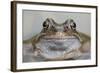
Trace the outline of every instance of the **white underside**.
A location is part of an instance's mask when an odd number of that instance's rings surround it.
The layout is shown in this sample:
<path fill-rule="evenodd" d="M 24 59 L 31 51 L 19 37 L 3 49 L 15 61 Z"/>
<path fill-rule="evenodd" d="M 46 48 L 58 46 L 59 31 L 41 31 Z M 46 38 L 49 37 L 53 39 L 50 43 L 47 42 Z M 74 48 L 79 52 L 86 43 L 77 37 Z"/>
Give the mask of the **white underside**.
<path fill-rule="evenodd" d="M 41 55 L 46 58 L 49 59 L 54 59 L 59 57 L 63 57 L 64 55 L 64 54 L 68 53 L 73 50 L 77 49 L 81 47 L 81 45 L 80 41 L 76 38 L 75 37 L 73 38 L 59 39 L 41 39 L 41 41 L 40 42 L 36 44 L 36 47 L 40 49 L 40 55 Z M 59 50 L 51 50 L 51 48 L 54 49 L 52 48 L 57 49 Z"/>

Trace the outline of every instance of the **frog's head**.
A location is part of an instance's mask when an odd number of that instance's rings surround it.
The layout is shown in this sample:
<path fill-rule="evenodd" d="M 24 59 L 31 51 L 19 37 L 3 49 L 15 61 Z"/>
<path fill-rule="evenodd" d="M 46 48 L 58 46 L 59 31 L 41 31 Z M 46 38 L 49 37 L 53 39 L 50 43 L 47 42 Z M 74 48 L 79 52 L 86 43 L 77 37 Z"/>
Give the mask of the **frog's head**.
<path fill-rule="evenodd" d="M 69 19 L 67 20 L 63 23 L 59 24 L 55 22 L 52 18 L 48 18 L 44 21 L 43 26 L 43 30 L 44 34 L 46 32 L 66 32 L 67 33 L 69 31 L 76 31 L 76 23 L 72 20 L 74 19 Z"/>

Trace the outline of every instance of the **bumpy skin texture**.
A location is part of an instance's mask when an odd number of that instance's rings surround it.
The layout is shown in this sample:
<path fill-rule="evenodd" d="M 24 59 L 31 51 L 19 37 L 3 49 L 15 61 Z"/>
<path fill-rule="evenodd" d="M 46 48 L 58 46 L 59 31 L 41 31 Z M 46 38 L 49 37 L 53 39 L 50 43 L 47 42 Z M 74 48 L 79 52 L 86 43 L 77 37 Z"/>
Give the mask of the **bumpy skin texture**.
<path fill-rule="evenodd" d="M 47 18 L 44 22 L 43 24 L 43 28 L 41 32 L 35 36 L 33 37 L 29 40 L 27 40 L 23 42 L 25 47 L 25 44 L 29 44 L 30 46 L 31 52 L 32 50 L 32 54 L 31 57 L 32 55 L 31 61 L 38 61 L 53 60 L 57 60 L 72 59 L 89 59 L 90 57 L 90 37 L 82 33 L 77 31 L 76 28 L 76 23 L 71 19 L 66 20 L 64 23 L 60 24 L 56 23 L 53 19 L 49 18 Z M 42 50 L 41 45 L 41 39 L 42 41 L 44 37 L 45 37 L 49 38 L 47 37 L 56 38 L 54 37 L 58 38 L 62 38 L 68 36 L 75 36 L 76 39 L 79 40 L 79 44 L 82 45 L 78 48 L 73 49 L 68 52 L 69 51 L 65 50 L 64 54 L 59 56 L 53 56 L 49 57 L 47 56 L 48 54 L 45 55 L 45 52 L 41 52 L 46 50 Z M 25 56 L 26 55 L 23 51 L 23 55 Z M 37 46 L 39 43 L 40 47 Z M 59 49 L 59 53 L 60 51 L 62 49 Z M 51 53 L 52 53 L 52 51 L 48 51 Z M 57 48 L 56 51 L 58 50 Z M 72 45 L 74 45 L 73 43 Z M 43 44 L 42 45 L 43 47 Z"/>

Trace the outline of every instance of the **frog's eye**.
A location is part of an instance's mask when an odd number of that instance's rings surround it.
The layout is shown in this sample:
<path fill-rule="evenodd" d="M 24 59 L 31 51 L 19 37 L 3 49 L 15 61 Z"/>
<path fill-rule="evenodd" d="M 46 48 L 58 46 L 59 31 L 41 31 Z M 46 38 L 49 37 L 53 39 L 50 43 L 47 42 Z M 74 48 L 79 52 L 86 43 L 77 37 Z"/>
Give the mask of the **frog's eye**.
<path fill-rule="evenodd" d="M 48 28 L 51 27 L 54 23 L 55 25 L 55 22 L 52 18 L 48 18 L 44 21 L 43 26 L 44 28 Z"/>
<path fill-rule="evenodd" d="M 64 28 L 64 31 L 68 31 L 69 30 L 68 21 L 67 19 L 63 24 Z"/>
<path fill-rule="evenodd" d="M 73 21 L 70 25 L 70 26 L 72 30 L 76 30 L 76 23 L 74 22 Z"/>
<path fill-rule="evenodd" d="M 72 30 L 76 30 L 76 24 L 73 19 L 69 19 L 67 20 L 68 28 Z"/>
<path fill-rule="evenodd" d="M 48 28 L 49 27 L 49 23 L 45 21 L 44 20 L 43 27 L 44 28 Z"/>

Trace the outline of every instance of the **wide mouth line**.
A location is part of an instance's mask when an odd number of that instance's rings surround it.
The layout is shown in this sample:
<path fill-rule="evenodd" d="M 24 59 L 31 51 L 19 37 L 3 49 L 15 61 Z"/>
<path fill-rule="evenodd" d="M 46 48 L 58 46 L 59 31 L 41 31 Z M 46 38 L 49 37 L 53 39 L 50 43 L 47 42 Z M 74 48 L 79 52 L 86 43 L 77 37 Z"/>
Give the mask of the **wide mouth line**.
<path fill-rule="evenodd" d="M 42 39 L 76 39 L 76 37 L 74 36 L 66 36 L 60 37 L 62 36 L 58 37 L 60 36 L 51 36 L 53 37 L 49 36 L 46 36 Z"/>

